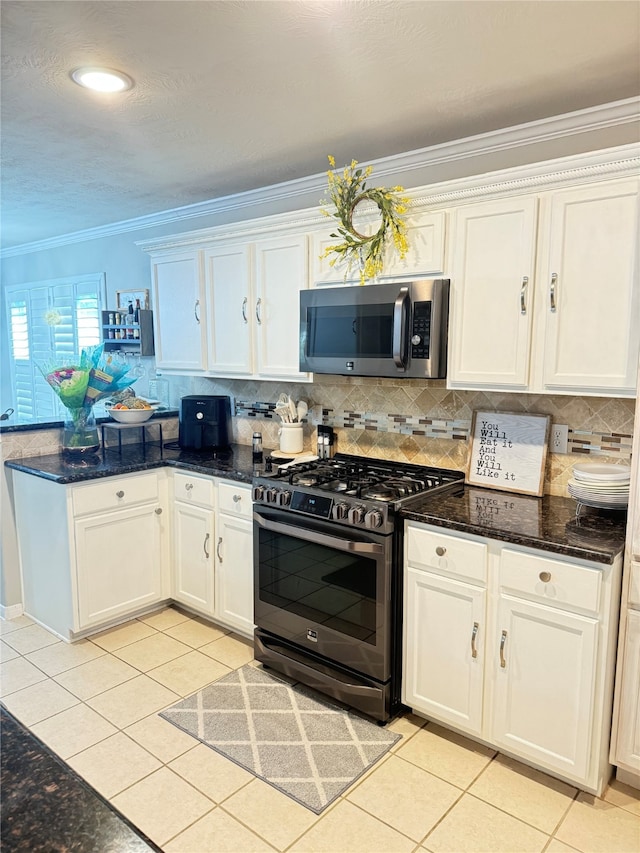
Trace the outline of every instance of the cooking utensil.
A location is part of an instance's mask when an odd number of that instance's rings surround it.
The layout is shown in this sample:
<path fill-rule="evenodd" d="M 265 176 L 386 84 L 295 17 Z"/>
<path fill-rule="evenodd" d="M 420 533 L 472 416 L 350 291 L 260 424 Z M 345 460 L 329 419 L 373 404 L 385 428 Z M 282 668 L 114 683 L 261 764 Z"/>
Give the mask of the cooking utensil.
<path fill-rule="evenodd" d="M 275 409 L 276 414 L 279 416 L 283 423 L 290 423 L 290 411 L 288 405 L 282 405 L 279 403 L 277 403 Z"/>
<path fill-rule="evenodd" d="M 290 395 L 287 395 L 287 402 L 289 409 L 290 417 L 290 421 L 293 423 L 297 422 L 298 418 L 297 412 L 297 408 Z"/>
<path fill-rule="evenodd" d="M 298 421 L 302 421 L 308 413 L 308 405 L 305 400 L 300 400 L 297 405 L 297 417 Z"/>

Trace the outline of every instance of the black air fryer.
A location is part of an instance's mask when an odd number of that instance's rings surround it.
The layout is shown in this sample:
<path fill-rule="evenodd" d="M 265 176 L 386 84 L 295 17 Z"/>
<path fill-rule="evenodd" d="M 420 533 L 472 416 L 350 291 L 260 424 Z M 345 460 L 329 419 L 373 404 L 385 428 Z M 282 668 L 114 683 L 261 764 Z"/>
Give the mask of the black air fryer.
<path fill-rule="evenodd" d="M 215 395 L 189 395 L 181 398 L 179 418 L 179 445 L 181 449 L 196 451 L 206 451 L 228 449 L 231 443 L 232 436 L 231 415 L 231 402 L 229 396 Z"/>

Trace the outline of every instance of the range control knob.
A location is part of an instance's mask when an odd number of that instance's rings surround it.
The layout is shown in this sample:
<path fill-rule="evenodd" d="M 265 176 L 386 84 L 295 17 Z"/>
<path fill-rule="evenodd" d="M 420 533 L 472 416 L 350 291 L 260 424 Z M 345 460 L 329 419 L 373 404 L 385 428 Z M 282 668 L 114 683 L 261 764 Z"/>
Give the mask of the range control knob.
<path fill-rule="evenodd" d="M 269 503 L 276 503 L 278 494 L 278 490 L 272 487 L 266 489 L 265 493 L 266 501 Z"/>
<path fill-rule="evenodd" d="M 355 524 L 359 524 L 363 522 L 365 515 L 365 507 L 361 505 L 357 505 L 348 510 L 348 518 L 350 523 Z"/>
<path fill-rule="evenodd" d="M 411 344 L 414 346 L 418 346 L 422 341 L 422 339 L 420 335 L 414 334 L 411 339 Z"/>
<path fill-rule="evenodd" d="M 334 506 L 332 510 L 332 515 L 333 519 L 339 520 L 344 519 L 348 517 L 349 505 L 344 501 L 338 501 Z"/>
<path fill-rule="evenodd" d="M 252 496 L 254 501 L 263 501 L 264 497 L 265 490 L 263 486 L 258 485 L 253 487 Z"/>
<path fill-rule="evenodd" d="M 366 513 L 365 518 L 365 526 L 368 528 L 378 528 L 382 526 L 383 520 L 382 513 L 378 510 L 371 510 Z"/>
<path fill-rule="evenodd" d="M 283 506 L 288 506 L 291 501 L 291 496 L 292 496 L 290 491 L 281 491 L 278 495 L 278 505 Z"/>

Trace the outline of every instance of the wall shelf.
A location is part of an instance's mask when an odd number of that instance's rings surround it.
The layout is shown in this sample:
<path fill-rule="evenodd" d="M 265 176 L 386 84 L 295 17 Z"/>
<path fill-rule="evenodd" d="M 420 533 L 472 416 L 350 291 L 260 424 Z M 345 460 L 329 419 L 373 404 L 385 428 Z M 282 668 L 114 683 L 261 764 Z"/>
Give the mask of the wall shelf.
<path fill-rule="evenodd" d="M 153 329 L 153 311 L 144 309 L 139 310 L 139 323 L 131 325 L 124 322 L 118 323 L 109 323 L 110 315 L 120 314 L 123 320 L 127 315 L 120 310 L 107 310 L 101 310 L 102 337 L 106 351 L 132 351 L 138 353 L 142 356 L 151 356 L 155 355 Z M 132 337 L 126 337 L 129 333 Z"/>

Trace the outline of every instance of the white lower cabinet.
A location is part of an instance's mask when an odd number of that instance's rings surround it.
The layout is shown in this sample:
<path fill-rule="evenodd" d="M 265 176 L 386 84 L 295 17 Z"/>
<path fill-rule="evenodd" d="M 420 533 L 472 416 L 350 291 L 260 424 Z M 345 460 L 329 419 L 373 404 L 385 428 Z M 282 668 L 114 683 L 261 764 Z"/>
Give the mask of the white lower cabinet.
<path fill-rule="evenodd" d="M 204 475 L 173 472 L 173 573 L 172 596 L 178 602 L 244 635 L 253 636 L 253 538 L 251 489 L 247 484 L 233 483 Z"/>
<path fill-rule="evenodd" d="M 220 482 L 219 487 L 219 510 L 217 518 L 216 567 L 215 583 L 216 589 L 216 618 L 241 634 L 251 637 L 254 629 L 253 612 L 254 608 L 253 541 L 251 486 Z"/>
<path fill-rule="evenodd" d="M 572 560 L 488 539 L 460 534 L 413 522 L 407 524 L 405 540 L 403 702 L 414 710 L 593 793 L 600 794 L 609 777 L 608 751 L 613 687 L 613 669 L 620 587 L 621 557 L 611 566 Z M 486 589 L 482 570 L 486 567 Z"/>
<path fill-rule="evenodd" d="M 617 750 L 612 756 L 619 768 L 637 776 L 640 772 L 640 610 L 629 610 L 627 614 L 624 647 L 619 651 L 624 664 L 624 677 L 621 681 L 617 727 Z M 635 779 L 626 779 L 630 782 L 637 784 Z"/>
<path fill-rule="evenodd" d="M 214 608 L 213 559 L 212 553 L 214 540 L 214 518 L 213 507 L 208 509 L 175 501 L 173 509 L 174 550 L 173 583 L 173 598 L 179 602 L 213 616 Z"/>
<path fill-rule="evenodd" d="M 161 568 L 163 564 L 163 522 L 158 513 L 159 506 L 135 506 L 116 512 L 88 516 L 74 521 L 76 559 L 79 628 L 83 629 L 108 622 L 153 605 L 163 598 L 163 580 Z"/>
<path fill-rule="evenodd" d="M 64 486 L 23 472 L 14 472 L 15 505 L 24 593 L 25 613 L 67 640 L 126 618 L 169 598 L 168 505 L 165 471 L 152 471 Z M 32 528 L 37 517 L 37 532 Z"/>
<path fill-rule="evenodd" d="M 405 650 L 403 701 L 410 706 L 443 722 L 448 722 L 472 734 L 481 735 L 483 691 L 486 591 L 471 584 L 445 578 L 409 567 L 407 571 L 404 615 L 406 636 L 411 639 Z"/>
<path fill-rule="evenodd" d="M 597 657 L 598 620 L 506 596 L 501 596 L 498 608 L 498 655 L 494 647 L 493 721 L 490 739 L 496 746 L 577 779 L 588 778 Z"/>

